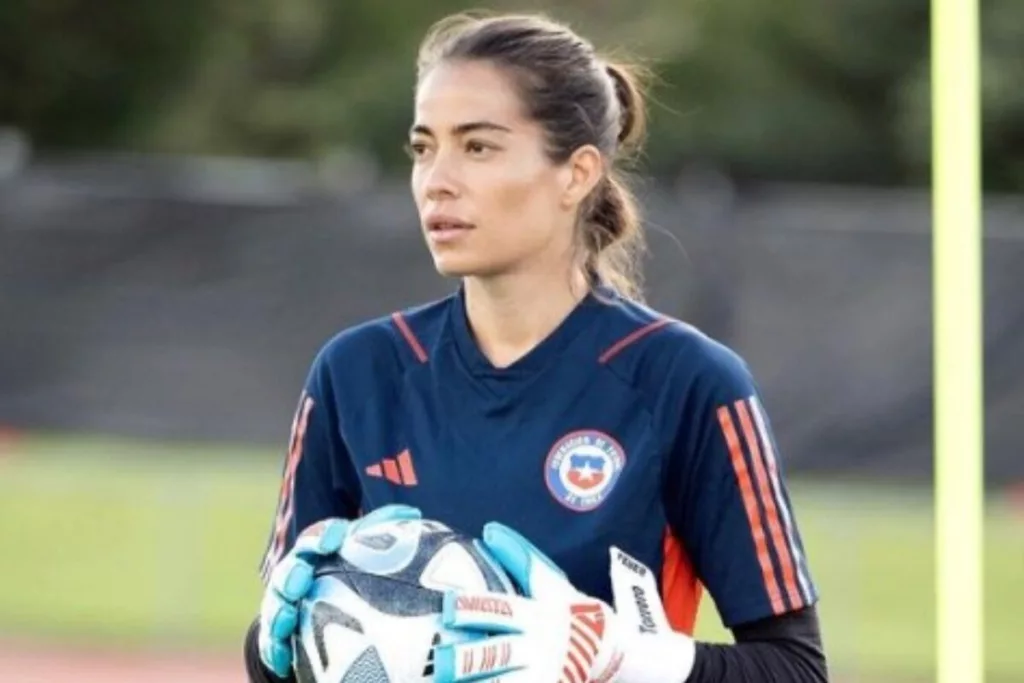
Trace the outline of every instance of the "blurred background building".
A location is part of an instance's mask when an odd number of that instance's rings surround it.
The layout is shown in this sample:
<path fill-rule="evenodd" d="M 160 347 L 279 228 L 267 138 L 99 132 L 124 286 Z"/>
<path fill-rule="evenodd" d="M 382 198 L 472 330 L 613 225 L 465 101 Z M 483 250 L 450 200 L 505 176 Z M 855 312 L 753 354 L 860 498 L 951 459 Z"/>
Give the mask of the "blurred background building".
<path fill-rule="evenodd" d="M 450 11 L 478 6 L 452 0 L 297 0 L 64 3 L 4 0 L 0 9 L 0 549 L 0 681 L 115 679 L 116 675 L 184 675 L 193 680 L 243 681 L 237 653 L 242 632 L 258 605 L 257 566 L 276 501 L 278 471 L 296 397 L 313 354 L 338 328 L 448 293 L 454 285 L 437 277 L 417 230 L 402 147 L 410 120 L 414 51 L 425 27 Z M 646 59 L 657 74 L 649 151 L 637 169 L 649 227 L 648 293 L 651 304 L 697 325 L 742 352 L 759 378 L 793 485 L 813 568 L 823 588 L 828 644 L 840 681 L 932 681 L 933 638 L 931 509 L 932 434 L 928 0 L 763 3 L 752 0 L 563 0 L 556 2 L 490 2 L 489 9 L 549 9 L 606 47 Z M 1018 0 L 989 0 L 983 4 L 986 421 L 988 666 L 992 682 L 1024 681 L 1021 615 L 1024 611 L 1024 163 L 1024 5 Z M 701 625 L 705 637 L 724 637 L 711 606 Z"/>

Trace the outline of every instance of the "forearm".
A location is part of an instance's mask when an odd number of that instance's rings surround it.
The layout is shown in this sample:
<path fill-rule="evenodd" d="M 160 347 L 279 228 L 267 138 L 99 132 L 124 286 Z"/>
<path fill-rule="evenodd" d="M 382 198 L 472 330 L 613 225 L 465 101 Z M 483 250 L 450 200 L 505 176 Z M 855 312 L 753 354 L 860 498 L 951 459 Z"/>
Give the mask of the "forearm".
<path fill-rule="evenodd" d="M 269 671 L 261 664 L 258 651 L 258 620 L 254 620 L 247 631 L 244 642 L 244 658 L 246 671 L 249 683 L 294 683 L 294 676 L 284 679 L 279 678 Z"/>
<path fill-rule="evenodd" d="M 816 653 L 796 650 L 788 644 L 768 643 L 740 643 L 733 645 L 719 645 L 698 643 L 697 648 L 694 669 L 686 683 L 826 683 L 828 679 L 825 658 L 820 652 Z"/>
<path fill-rule="evenodd" d="M 812 607 L 797 613 L 738 628 L 733 632 L 737 643 L 728 645 L 697 643 L 693 672 L 685 683 L 824 683 L 828 681 L 827 663 L 823 649 L 816 610 Z"/>

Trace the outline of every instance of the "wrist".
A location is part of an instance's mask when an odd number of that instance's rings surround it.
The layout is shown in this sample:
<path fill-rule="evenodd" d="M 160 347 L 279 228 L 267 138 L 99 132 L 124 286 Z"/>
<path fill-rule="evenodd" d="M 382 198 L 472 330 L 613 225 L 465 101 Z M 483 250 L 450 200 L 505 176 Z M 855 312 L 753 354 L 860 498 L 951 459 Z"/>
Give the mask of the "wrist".
<path fill-rule="evenodd" d="M 688 680 L 693 669 L 696 651 L 695 641 L 684 634 L 675 632 L 663 632 L 652 634 L 634 632 L 623 635 L 621 642 L 623 656 L 621 668 L 616 679 L 619 683 L 684 683 Z"/>

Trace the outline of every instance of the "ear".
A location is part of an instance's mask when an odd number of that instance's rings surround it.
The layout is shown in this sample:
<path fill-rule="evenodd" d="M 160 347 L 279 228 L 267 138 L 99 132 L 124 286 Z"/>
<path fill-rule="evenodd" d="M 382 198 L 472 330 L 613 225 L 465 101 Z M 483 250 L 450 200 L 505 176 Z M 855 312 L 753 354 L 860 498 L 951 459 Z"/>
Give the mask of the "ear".
<path fill-rule="evenodd" d="M 565 164 L 565 184 L 563 189 L 562 202 L 564 207 L 568 209 L 576 208 L 588 197 L 604 175 L 604 159 L 599 150 L 593 145 L 584 145 L 576 150 Z"/>

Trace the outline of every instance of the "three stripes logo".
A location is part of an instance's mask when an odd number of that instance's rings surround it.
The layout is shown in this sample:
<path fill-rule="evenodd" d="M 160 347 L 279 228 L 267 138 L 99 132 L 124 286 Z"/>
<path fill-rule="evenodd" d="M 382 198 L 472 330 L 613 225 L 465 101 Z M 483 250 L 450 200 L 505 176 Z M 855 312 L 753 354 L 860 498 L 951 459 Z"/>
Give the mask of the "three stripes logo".
<path fill-rule="evenodd" d="M 283 554 L 289 526 L 294 514 L 294 493 L 296 472 L 303 455 L 303 448 L 310 415 L 314 406 L 314 399 L 303 390 L 292 422 L 288 453 L 282 477 L 277 510 L 273 529 L 261 569 L 261 574 L 264 582 L 269 581 L 270 573 Z"/>
<path fill-rule="evenodd" d="M 370 478 L 383 478 L 392 483 L 401 486 L 413 487 L 417 485 L 418 481 L 413 465 L 410 451 L 406 449 L 394 458 L 385 458 L 379 463 L 368 466 L 364 471 Z"/>
<path fill-rule="evenodd" d="M 800 609 L 812 601 L 813 591 L 800 541 L 793 522 L 788 500 L 781 481 L 774 443 L 767 418 L 757 396 L 751 396 L 717 408 L 717 416 L 746 514 L 765 588 L 775 614 L 782 614 L 787 608 Z"/>

